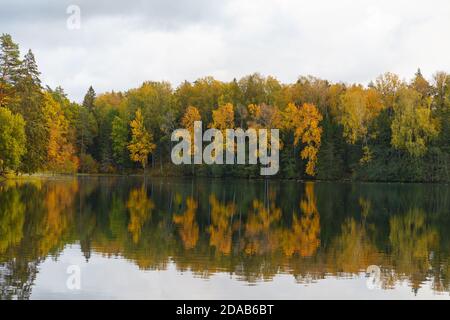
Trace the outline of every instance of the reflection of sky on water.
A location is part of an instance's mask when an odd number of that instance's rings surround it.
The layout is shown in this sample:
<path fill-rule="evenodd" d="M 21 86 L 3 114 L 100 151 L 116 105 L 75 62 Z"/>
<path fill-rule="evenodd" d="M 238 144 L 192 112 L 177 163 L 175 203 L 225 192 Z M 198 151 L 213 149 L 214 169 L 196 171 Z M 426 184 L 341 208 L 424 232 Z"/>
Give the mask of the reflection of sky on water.
<path fill-rule="evenodd" d="M 228 273 L 216 273 L 205 280 L 189 272 L 183 272 L 177 271 L 174 263 L 169 263 L 166 270 L 150 271 L 141 270 L 133 263 L 121 258 L 108 258 L 98 254 L 92 254 L 88 263 L 82 254 L 78 245 L 72 245 L 65 248 L 58 258 L 48 258 L 40 265 L 31 298 L 36 299 L 46 299 L 50 298 L 67 299 L 93 298 L 98 299 L 414 299 L 450 299 L 449 293 L 437 295 L 433 293 L 429 283 L 424 283 L 416 296 L 407 283 L 397 283 L 395 290 L 368 289 L 366 283 L 367 278 L 363 272 L 357 277 L 338 279 L 332 276 L 307 284 L 298 284 L 292 275 L 284 274 L 278 274 L 271 281 L 261 282 L 251 285 L 244 281 L 240 281 Z M 80 265 L 81 271 L 81 290 L 68 290 L 66 284 L 68 275 L 66 272 L 68 265 Z"/>

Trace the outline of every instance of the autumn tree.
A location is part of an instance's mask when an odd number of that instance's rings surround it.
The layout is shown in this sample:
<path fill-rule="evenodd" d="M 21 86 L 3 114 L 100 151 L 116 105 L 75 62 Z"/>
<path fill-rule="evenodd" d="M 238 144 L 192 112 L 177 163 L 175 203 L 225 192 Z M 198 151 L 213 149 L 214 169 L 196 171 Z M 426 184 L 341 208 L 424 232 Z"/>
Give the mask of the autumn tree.
<path fill-rule="evenodd" d="M 314 176 L 316 174 L 315 169 L 317 161 L 317 156 L 320 148 L 322 129 L 319 122 L 322 121 L 323 117 L 315 106 L 311 104 L 305 104 L 300 108 L 291 103 L 290 103 L 284 112 L 283 116 L 284 120 L 284 127 L 288 129 L 294 130 L 294 144 L 296 145 L 300 142 L 305 145 L 301 152 L 301 159 L 308 159 L 305 171 L 308 175 Z"/>
<path fill-rule="evenodd" d="M 130 143 L 128 145 L 128 149 L 130 152 L 130 159 L 135 162 L 139 162 L 144 170 L 144 174 L 147 165 L 148 159 L 148 155 L 152 153 L 156 146 L 153 142 L 153 138 L 151 134 L 145 128 L 141 110 L 142 109 L 138 109 L 135 115 L 135 119 L 131 121 L 130 126 L 131 126 L 132 136 Z"/>
<path fill-rule="evenodd" d="M 426 80 L 422 74 L 420 69 L 418 69 L 411 83 L 411 87 L 415 90 L 420 94 L 423 101 L 425 102 L 430 96 L 432 92 L 432 88 L 428 81 Z"/>
<path fill-rule="evenodd" d="M 383 101 L 383 105 L 387 108 L 392 109 L 396 102 L 398 95 L 399 90 L 404 87 L 405 87 L 405 83 L 395 74 L 388 72 L 384 74 L 377 77 L 374 87 L 381 95 Z"/>
<path fill-rule="evenodd" d="M 226 148 L 226 129 L 234 129 L 234 108 L 231 103 L 227 103 L 218 107 L 217 109 L 212 111 L 212 117 L 213 121 L 209 124 L 209 128 L 213 128 L 222 131 L 223 140 L 222 142 L 224 147 Z M 218 143 L 215 140 L 214 143 Z M 229 151 L 234 151 L 233 149 Z M 219 146 L 216 147 L 220 148 Z"/>
<path fill-rule="evenodd" d="M 50 93 L 46 92 L 44 96 L 45 105 L 44 110 L 47 128 L 49 133 L 49 139 L 47 147 L 47 157 L 46 168 L 52 171 L 59 172 L 76 172 L 79 164 L 79 160 L 75 153 L 75 147 L 69 142 L 69 123 L 65 117 L 60 104 L 54 100 Z"/>
<path fill-rule="evenodd" d="M 234 128 L 234 109 L 232 104 L 231 103 L 227 103 L 227 104 L 220 106 L 215 110 L 212 111 L 212 115 L 213 121 L 209 126 L 211 128 L 215 128 L 223 132 L 224 133 L 226 129 L 230 129 Z"/>
<path fill-rule="evenodd" d="M 194 136 L 194 123 L 197 121 L 201 121 L 201 116 L 199 111 L 196 107 L 192 106 L 188 106 L 181 120 L 181 125 L 186 129 L 189 131 L 191 139 L 191 155 L 195 154 L 196 151 L 195 148 L 196 147 L 193 142 Z"/>
<path fill-rule="evenodd" d="M 339 122 L 343 127 L 344 131 L 343 132 L 344 137 L 349 144 L 354 144 L 360 141 L 363 146 L 363 157 L 360 161 L 365 162 L 370 161 L 371 155 L 368 144 L 370 127 L 373 121 L 383 109 L 383 103 L 379 94 L 375 89 L 370 88 L 366 90 L 360 86 L 351 86 L 341 97 L 340 112 L 338 118 Z"/>
<path fill-rule="evenodd" d="M 281 117 L 281 113 L 278 107 L 269 105 L 264 103 L 258 105 L 252 104 L 248 105 L 247 109 L 248 111 L 248 119 L 247 124 L 249 128 L 260 129 L 277 129 L 282 126 Z"/>
<path fill-rule="evenodd" d="M 344 137 L 348 143 L 353 144 L 362 139 L 367 146 L 367 143 L 370 123 L 378 114 L 381 110 L 383 105 L 375 90 L 371 89 L 366 90 L 360 86 L 352 86 L 341 96 L 341 107 L 339 121 L 342 125 L 344 129 Z"/>
<path fill-rule="evenodd" d="M 191 136 L 193 136 L 194 130 L 194 122 L 197 121 L 201 121 L 201 116 L 199 111 L 196 107 L 192 106 L 189 106 L 186 110 L 181 120 L 181 122 L 182 126 L 190 132 Z"/>
<path fill-rule="evenodd" d="M 94 113 L 98 127 L 98 133 L 94 140 L 96 147 L 93 154 L 100 163 L 102 172 L 110 172 L 113 165 L 113 154 L 111 137 L 112 127 L 112 122 L 122 108 L 124 99 L 122 93 L 117 93 L 113 91 L 100 94 L 94 101 Z"/>
<path fill-rule="evenodd" d="M 238 83 L 241 93 L 241 100 L 240 102 L 244 105 L 248 105 L 253 104 L 258 105 L 267 102 L 266 95 L 267 91 L 265 86 L 266 82 L 263 76 L 259 73 L 255 73 L 244 77 L 238 81 Z"/>
<path fill-rule="evenodd" d="M 0 175 L 4 175 L 7 170 L 17 170 L 20 165 L 22 157 L 26 151 L 25 122 L 21 115 L 15 114 L 6 108 L 0 107 Z"/>
<path fill-rule="evenodd" d="M 438 124 L 431 114 L 431 110 L 429 106 L 423 106 L 420 94 L 416 91 L 412 89 L 402 89 L 399 95 L 399 100 L 394 109 L 395 112 L 391 127 L 392 131 L 392 137 L 391 144 L 397 149 L 405 150 L 411 155 L 417 157 L 423 156 L 427 150 L 428 143 L 439 134 Z"/>

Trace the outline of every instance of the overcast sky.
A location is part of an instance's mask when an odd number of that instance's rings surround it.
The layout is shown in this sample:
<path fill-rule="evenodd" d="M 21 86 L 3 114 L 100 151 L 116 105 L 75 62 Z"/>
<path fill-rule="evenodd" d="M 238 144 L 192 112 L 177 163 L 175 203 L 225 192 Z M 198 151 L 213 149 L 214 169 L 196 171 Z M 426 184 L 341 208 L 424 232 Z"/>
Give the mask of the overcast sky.
<path fill-rule="evenodd" d="M 437 70 L 450 71 L 450 0 L 425 1 L 413 0 L 353 0 L 326 1 L 322 0 L 203 0 L 181 1 L 163 0 L 141 1 L 122 1 L 0 0 L 0 33 L 10 33 L 23 52 L 29 48 L 34 51 L 44 82 L 52 87 L 61 85 L 72 99 L 80 101 L 90 84 L 98 93 L 113 90 L 124 90 L 138 86 L 145 80 L 167 80 L 175 86 L 184 80 L 193 81 L 198 78 L 210 75 L 221 80 L 228 80 L 255 72 L 276 76 L 281 82 L 293 82 L 301 75 L 309 74 L 334 81 L 357 82 L 366 83 L 381 73 L 391 71 L 408 80 L 420 66 L 425 76 L 430 77 Z M 73 3 L 81 8 L 81 28 L 73 31 L 67 28 L 67 7 Z"/>

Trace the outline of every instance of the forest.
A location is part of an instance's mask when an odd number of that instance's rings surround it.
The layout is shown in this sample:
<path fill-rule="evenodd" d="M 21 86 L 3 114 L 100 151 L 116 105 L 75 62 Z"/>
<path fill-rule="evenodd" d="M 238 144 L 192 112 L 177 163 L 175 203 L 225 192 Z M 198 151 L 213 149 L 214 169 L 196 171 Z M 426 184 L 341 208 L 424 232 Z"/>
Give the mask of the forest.
<path fill-rule="evenodd" d="M 450 182 L 450 74 L 440 71 L 427 80 L 418 69 L 413 79 L 407 81 L 392 73 L 384 73 L 366 85 L 359 84 L 335 83 L 311 76 L 300 76 L 295 83 L 285 84 L 270 75 L 266 77 L 256 73 L 226 83 L 207 76 L 192 82 L 185 81 L 175 88 L 168 82 L 146 81 L 139 87 L 123 92 L 112 91 L 99 94 L 90 85 L 81 104 L 71 101 L 61 87 L 51 88 L 42 84 L 36 60 L 30 49 L 23 57 L 18 46 L 7 33 L 0 36 L 0 177 L 38 173 L 61 174 L 131 174 L 142 173 L 157 176 L 198 176 L 259 178 L 259 165 L 190 165 L 176 166 L 170 161 L 171 134 L 177 127 L 192 130 L 194 121 L 202 121 L 205 127 L 222 130 L 234 128 L 280 128 L 280 170 L 274 178 L 317 180 L 394 181 L 411 182 Z"/>

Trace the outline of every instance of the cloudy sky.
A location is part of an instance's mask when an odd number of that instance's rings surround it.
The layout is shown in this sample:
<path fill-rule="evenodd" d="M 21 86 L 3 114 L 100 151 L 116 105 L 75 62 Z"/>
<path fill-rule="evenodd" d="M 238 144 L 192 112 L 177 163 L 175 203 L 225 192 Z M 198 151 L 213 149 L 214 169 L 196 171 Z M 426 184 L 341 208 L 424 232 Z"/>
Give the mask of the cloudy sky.
<path fill-rule="evenodd" d="M 190 81 L 210 75 L 222 80 L 228 80 L 255 72 L 275 76 L 283 82 L 294 82 L 299 75 L 309 74 L 335 81 L 366 83 L 384 71 L 391 71 L 409 79 L 419 67 L 428 78 L 437 70 L 450 71 L 450 0 L 423 1 L 415 0 L 342 0 L 336 1 L 314 0 L 177 0 L 126 1 L 50 0 L 0 0 L 0 33 L 10 33 L 23 52 L 30 47 L 35 53 L 44 83 L 52 86 L 61 85 L 73 100 L 80 101 L 90 84 L 98 92 L 113 90 L 125 90 L 139 85 L 145 80 L 167 80 L 175 86 L 185 79 Z M 78 5 L 81 11 L 81 29 L 70 30 L 67 26 L 69 5 Z"/>

